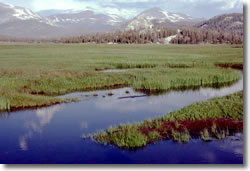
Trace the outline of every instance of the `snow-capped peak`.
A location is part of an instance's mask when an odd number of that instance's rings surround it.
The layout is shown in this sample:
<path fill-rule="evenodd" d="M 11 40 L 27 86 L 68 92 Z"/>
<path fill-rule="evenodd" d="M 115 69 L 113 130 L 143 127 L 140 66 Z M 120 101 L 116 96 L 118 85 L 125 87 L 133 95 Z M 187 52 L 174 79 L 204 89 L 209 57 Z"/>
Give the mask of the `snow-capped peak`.
<path fill-rule="evenodd" d="M 182 14 L 167 12 L 169 11 L 165 11 L 159 8 L 152 8 L 150 9 L 145 11 L 140 14 L 130 21 L 127 26 L 126 30 L 132 29 L 132 30 L 136 29 L 140 29 L 145 28 L 143 29 L 151 28 L 158 25 L 166 23 L 178 23 L 184 21 L 188 21 L 192 20 L 192 17 Z"/>
<path fill-rule="evenodd" d="M 108 14 L 109 19 L 108 19 L 107 23 L 111 25 L 116 25 L 121 23 L 126 20 L 121 17 L 117 15 L 113 14 Z"/>
<path fill-rule="evenodd" d="M 38 14 L 33 13 L 30 9 L 25 8 L 12 5 L 13 4 L 4 3 L 0 3 L 0 7 L 5 8 L 3 9 L 7 10 L 7 11 L 9 15 L 7 16 L 12 16 L 14 18 L 22 20 L 38 19 L 42 19 L 41 18 Z"/>
<path fill-rule="evenodd" d="M 0 24 L 2 24 L 11 21 L 21 21 L 19 20 L 26 21 L 30 20 L 34 21 L 34 20 L 40 23 L 44 23 L 53 26 L 55 26 L 49 19 L 41 17 L 41 16 L 31 11 L 30 9 L 22 7 L 11 5 L 13 4 L 1 3 L 0 4 L 0 11 L 2 11 L 2 18 L 0 18 Z"/>
<path fill-rule="evenodd" d="M 0 3 L 0 6 L 2 4 L 2 6 L 6 6 L 10 8 L 15 8 L 15 6 L 11 4 L 8 3 Z"/>
<path fill-rule="evenodd" d="M 14 11 L 13 16 L 19 19 L 24 20 L 36 19 L 40 19 L 42 18 L 38 15 L 34 13 L 30 10 L 25 8 L 13 8 Z"/>
<path fill-rule="evenodd" d="M 173 23 L 178 22 L 182 20 L 189 19 L 193 19 L 189 17 L 182 14 L 168 12 L 168 11 L 161 10 L 160 8 L 153 8 L 151 9 L 150 9 L 142 13 L 141 12 L 141 16 L 143 16 L 150 20 L 159 20 L 161 21 L 168 20 Z"/>

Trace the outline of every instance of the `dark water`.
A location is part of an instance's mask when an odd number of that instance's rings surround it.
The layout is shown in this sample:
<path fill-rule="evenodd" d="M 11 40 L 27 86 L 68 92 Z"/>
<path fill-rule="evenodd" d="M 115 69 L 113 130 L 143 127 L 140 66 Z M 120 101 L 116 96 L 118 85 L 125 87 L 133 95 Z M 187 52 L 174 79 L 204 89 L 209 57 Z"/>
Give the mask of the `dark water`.
<path fill-rule="evenodd" d="M 193 91 L 174 91 L 158 96 L 145 96 L 144 94 L 135 92 L 133 89 L 125 88 L 114 90 L 93 92 L 77 93 L 70 94 L 62 97 L 78 97 L 81 102 L 57 105 L 45 108 L 7 113 L 0 113 L 0 163 L 4 164 L 27 163 L 33 163 L 40 164 L 44 163 L 63 164 L 82 164 L 86 163 L 90 164 L 94 163 L 105 164 L 130 164 L 134 163 L 163 164 L 176 164 L 183 163 L 190 164 L 221 163 L 230 164 L 243 162 L 243 135 L 239 134 L 229 137 L 222 141 L 216 140 L 206 143 L 195 139 L 186 144 L 175 143 L 170 140 L 159 142 L 155 144 L 151 144 L 144 148 L 135 151 L 121 150 L 111 145 L 105 146 L 89 140 L 83 140 L 80 136 L 93 133 L 101 129 L 105 129 L 112 125 L 117 125 L 121 123 L 133 122 L 156 117 L 181 108 L 194 102 L 207 100 L 214 97 L 224 96 L 239 91 L 243 89 L 243 78 L 232 86 L 219 89 L 207 88 L 203 88 Z M 108 96 L 109 91 L 113 93 L 113 96 Z M 91 95 L 99 94 L 95 97 Z M 129 94 L 125 93 L 129 90 Z"/>

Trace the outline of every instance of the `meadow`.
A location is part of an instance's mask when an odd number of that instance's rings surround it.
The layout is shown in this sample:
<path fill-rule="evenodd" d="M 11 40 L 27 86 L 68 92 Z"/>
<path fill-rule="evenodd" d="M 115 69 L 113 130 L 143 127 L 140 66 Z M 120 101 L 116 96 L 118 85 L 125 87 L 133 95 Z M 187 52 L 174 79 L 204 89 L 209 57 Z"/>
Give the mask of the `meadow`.
<path fill-rule="evenodd" d="M 56 96 L 78 91 L 85 91 L 106 89 L 110 89 L 120 87 L 131 87 L 149 93 L 168 91 L 172 89 L 181 89 L 205 86 L 217 87 L 223 85 L 232 83 L 236 81 L 240 78 L 240 71 L 233 69 L 236 65 L 238 69 L 243 66 L 243 48 L 229 45 L 149 45 L 127 45 L 67 44 L 0 44 L 0 110 L 14 110 L 19 109 L 45 106 L 65 102 L 69 102 L 76 99 L 69 99 L 63 100 L 56 97 Z M 107 69 L 129 69 L 125 72 L 99 72 Z"/>

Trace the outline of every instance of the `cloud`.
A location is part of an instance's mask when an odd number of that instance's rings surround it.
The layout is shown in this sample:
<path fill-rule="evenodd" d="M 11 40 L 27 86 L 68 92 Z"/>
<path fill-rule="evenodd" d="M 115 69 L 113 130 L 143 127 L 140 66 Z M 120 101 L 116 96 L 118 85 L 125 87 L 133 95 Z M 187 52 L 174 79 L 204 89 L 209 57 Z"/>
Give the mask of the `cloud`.
<path fill-rule="evenodd" d="M 37 109 L 36 114 L 39 119 L 40 123 L 40 126 L 45 126 L 43 125 L 49 124 L 55 113 L 56 113 L 60 111 L 64 108 L 64 105 L 56 105 L 49 107 L 45 108 Z"/>
<path fill-rule="evenodd" d="M 2 0 L 4 2 L 10 3 L 15 5 L 24 6 L 30 8 L 35 11 L 47 10 L 50 9 L 65 10 L 69 9 L 80 10 L 87 10 L 85 9 L 93 10 L 97 12 L 102 13 L 115 14 L 120 15 L 126 18 L 130 18 L 134 16 L 147 9 L 154 7 L 159 7 L 170 12 L 176 12 L 188 14 L 195 17 L 199 18 L 204 17 L 211 17 L 220 14 L 228 12 L 242 12 L 243 4 L 243 0 L 181 0 L 62 0 Z"/>

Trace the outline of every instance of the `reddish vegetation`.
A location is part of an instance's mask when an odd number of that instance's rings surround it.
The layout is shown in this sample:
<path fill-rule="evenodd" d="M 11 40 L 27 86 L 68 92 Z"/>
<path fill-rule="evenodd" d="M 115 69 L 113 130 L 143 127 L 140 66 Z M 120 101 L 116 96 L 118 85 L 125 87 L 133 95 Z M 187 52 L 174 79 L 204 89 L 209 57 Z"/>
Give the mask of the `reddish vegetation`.
<path fill-rule="evenodd" d="M 225 64 L 216 64 L 217 67 L 228 68 L 236 69 L 239 70 L 243 70 L 243 64 L 231 64 L 233 65 Z"/>
<path fill-rule="evenodd" d="M 44 95 L 47 94 L 43 91 L 39 91 L 35 92 L 37 91 L 34 91 L 30 92 L 30 94 L 35 95 Z"/>
<path fill-rule="evenodd" d="M 35 80 L 34 83 L 35 85 L 39 85 L 39 81 L 37 80 Z"/>
<path fill-rule="evenodd" d="M 212 133 L 212 127 L 216 125 L 216 130 L 226 130 L 228 129 L 230 133 L 239 132 L 243 130 L 243 121 L 241 120 L 237 120 L 222 118 L 218 118 L 220 119 L 215 119 L 195 120 L 175 121 L 174 122 L 164 121 L 159 121 L 158 125 L 161 125 L 157 127 L 157 123 L 154 121 L 153 127 L 147 127 L 147 125 L 144 125 L 138 129 L 143 133 L 143 134 L 148 135 L 150 132 L 155 131 L 159 133 L 162 137 L 168 138 L 170 134 L 171 136 L 171 131 L 174 130 L 179 132 L 183 132 L 187 129 L 192 137 L 196 137 L 200 136 L 200 132 L 206 129 L 211 133 Z"/>
<path fill-rule="evenodd" d="M 109 95 L 107 96 L 111 96 L 115 95 L 111 92 L 107 94 Z"/>
<path fill-rule="evenodd" d="M 43 91 L 35 91 L 33 90 L 29 87 L 25 85 L 26 86 L 22 86 L 24 87 L 18 89 L 18 92 L 23 93 L 23 92 L 28 93 L 34 95 L 43 95 L 47 94 Z"/>
<path fill-rule="evenodd" d="M 102 71 L 110 69 L 106 67 L 105 67 L 102 69 L 96 68 L 95 71 Z"/>

